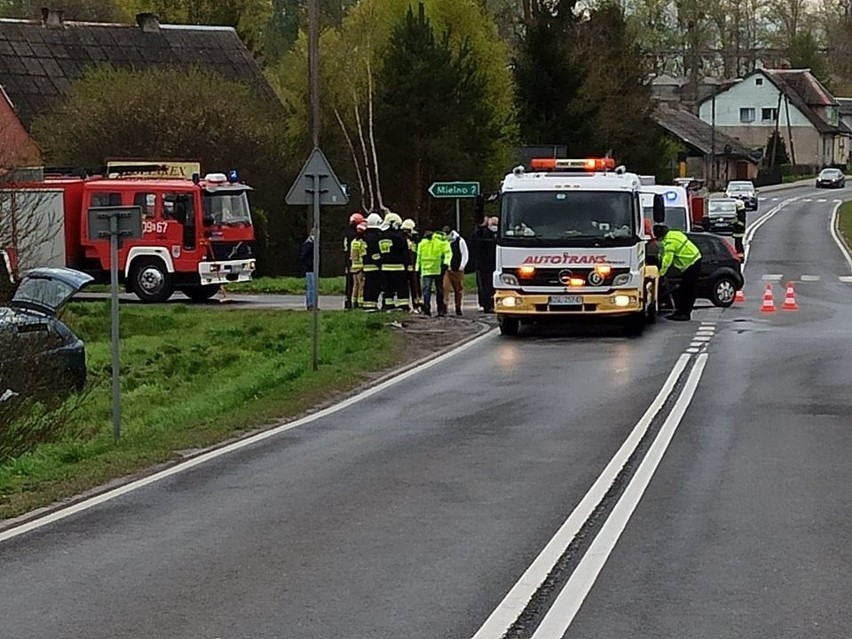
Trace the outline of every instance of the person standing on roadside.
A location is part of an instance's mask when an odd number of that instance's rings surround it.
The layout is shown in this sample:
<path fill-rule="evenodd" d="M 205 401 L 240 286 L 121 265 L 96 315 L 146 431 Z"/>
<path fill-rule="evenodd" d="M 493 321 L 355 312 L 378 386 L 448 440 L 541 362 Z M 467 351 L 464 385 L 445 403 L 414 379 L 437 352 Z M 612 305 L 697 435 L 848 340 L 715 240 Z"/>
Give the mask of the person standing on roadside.
<path fill-rule="evenodd" d="M 366 222 L 360 222 L 356 228 L 356 236 L 350 243 L 350 274 L 352 278 L 352 285 L 351 298 L 352 308 L 362 308 L 364 303 L 364 275 L 363 271 L 364 261 L 364 257 L 366 253 L 366 243 L 363 238 L 364 233 L 367 228 Z"/>
<path fill-rule="evenodd" d="M 464 274 L 469 258 L 469 252 L 466 242 L 457 231 L 446 225 L 443 230 L 449 241 L 452 256 L 450 266 L 445 275 L 443 284 L 444 288 L 444 305 L 448 308 L 450 289 L 454 292 L 455 311 L 457 316 L 462 316 L 464 285 Z"/>
<path fill-rule="evenodd" d="M 435 287 L 438 317 L 444 317 L 447 311 L 444 299 L 443 279 L 452 259 L 452 255 L 449 243 L 443 233 L 428 231 L 417 246 L 416 265 L 416 270 L 422 277 L 423 313 L 431 317 L 431 298 L 433 285 Z"/>
<path fill-rule="evenodd" d="M 363 307 L 366 312 L 378 312 L 378 303 L 382 288 L 381 261 L 381 251 L 380 247 L 382 218 L 376 213 L 371 213 L 366 219 L 367 227 L 363 236 L 366 247 L 363 270 L 364 276 L 364 302 Z"/>
<path fill-rule="evenodd" d="M 351 270 L 351 242 L 357 238 L 357 226 L 365 221 L 361 212 L 354 212 L 349 219 L 349 224 L 344 235 L 343 242 L 343 249 L 345 264 L 345 297 L 344 308 L 347 310 L 353 308 L 353 291 L 354 281 Z"/>
<path fill-rule="evenodd" d="M 484 313 L 494 313 L 494 295 L 493 274 L 496 268 L 496 240 L 499 222 L 497 217 L 485 218 L 483 225 L 476 229 L 473 240 L 478 293 L 479 305 Z"/>
<path fill-rule="evenodd" d="M 415 267 L 419 239 L 414 220 L 410 219 L 403 220 L 402 227 L 401 227 L 407 239 L 409 254 L 408 275 L 412 306 L 413 312 L 418 313 L 422 311 L 422 291 L 421 287 L 420 276 Z"/>
<path fill-rule="evenodd" d="M 747 215 L 744 202 L 738 199 L 736 202 L 736 217 L 733 223 L 732 235 L 735 243 L 736 250 L 741 259 L 744 257 L 744 239 L 746 234 L 747 222 Z"/>
<path fill-rule="evenodd" d="M 315 298 L 316 282 L 314 275 L 314 230 L 312 229 L 307 238 L 302 245 L 300 255 L 300 262 L 305 272 L 306 282 L 306 306 L 307 310 L 312 310 Z"/>

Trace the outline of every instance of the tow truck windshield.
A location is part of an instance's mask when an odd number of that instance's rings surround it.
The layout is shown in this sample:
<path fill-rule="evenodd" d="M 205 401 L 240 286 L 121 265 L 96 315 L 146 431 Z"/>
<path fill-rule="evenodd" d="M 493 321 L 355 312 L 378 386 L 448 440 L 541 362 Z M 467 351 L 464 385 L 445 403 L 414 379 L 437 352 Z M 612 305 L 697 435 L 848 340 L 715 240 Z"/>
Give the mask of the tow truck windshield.
<path fill-rule="evenodd" d="M 231 192 L 205 193 L 203 198 L 205 218 L 213 225 L 235 226 L 240 225 L 251 225 L 252 221 L 248 199 L 245 191 Z"/>
<path fill-rule="evenodd" d="M 566 245 L 590 243 L 597 245 L 605 243 L 631 244 L 636 236 L 633 220 L 633 196 L 628 193 L 603 191 L 531 191 L 505 193 L 502 198 L 501 239 L 508 243 Z"/>

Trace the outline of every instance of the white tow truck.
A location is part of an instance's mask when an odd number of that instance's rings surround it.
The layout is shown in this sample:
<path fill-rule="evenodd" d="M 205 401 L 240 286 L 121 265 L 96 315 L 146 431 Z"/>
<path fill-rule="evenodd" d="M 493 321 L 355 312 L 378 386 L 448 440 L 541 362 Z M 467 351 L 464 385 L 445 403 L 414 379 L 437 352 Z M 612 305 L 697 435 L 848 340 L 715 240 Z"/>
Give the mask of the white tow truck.
<path fill-rule="evenodd" d="M 658 307 L 658 266 L 647 258 L 646 245 L 650 238 L 644 230 L 640 177 L 620 167 L 611 158 L 533 159 L 529 171 L 519 166 L 503 180 L 500 193 L 501 211 L 494 279 L 496 312 L 502 335 L 517 336 L 521 324 L 547 320 L 569 321 L 581 317 L 618 318 L 630 334 L 640 334 L 647 323 L 655 321 Z M 652 197 L 653 219 L 662 222 L 665 218 L 664 196 L 655 193 Z"/>

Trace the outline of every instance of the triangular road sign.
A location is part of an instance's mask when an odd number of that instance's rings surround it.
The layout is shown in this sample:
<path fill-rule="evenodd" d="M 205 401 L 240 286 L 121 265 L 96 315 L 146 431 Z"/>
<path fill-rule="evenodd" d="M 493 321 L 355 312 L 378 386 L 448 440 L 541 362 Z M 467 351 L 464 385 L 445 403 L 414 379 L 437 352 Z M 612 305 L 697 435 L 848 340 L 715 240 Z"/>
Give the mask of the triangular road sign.
<path fill-rule="evenodd" d="M 313 204 L 314 177 L 318 175 L 320 179 L 320 204 L 324 206 L 345 205 L 350 201 L 322 150 L 316 147 L 312 152 L 299 175 L 292 186 L 285 199 L 287 204 L 296 206 L 300 205 L 309 206 Z"/>

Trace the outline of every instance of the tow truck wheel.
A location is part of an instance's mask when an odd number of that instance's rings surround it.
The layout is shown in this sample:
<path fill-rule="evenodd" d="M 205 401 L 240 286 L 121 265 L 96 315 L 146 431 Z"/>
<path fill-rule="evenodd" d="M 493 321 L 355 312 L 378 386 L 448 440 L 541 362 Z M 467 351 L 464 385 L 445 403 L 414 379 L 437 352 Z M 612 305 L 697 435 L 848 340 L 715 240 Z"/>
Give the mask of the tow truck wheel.
<path fill-rule="evenodd" d="M 499 317 L 498 322 L 501 335 L 506 336 L 517 336 L 520 328 L 520 321 L 516 318 Z"/>
<path fill-rule="evenodd" d="M 644 331 L 647 319 L 647 314 L 644 310 L 635 313 L 628 317 L 624 322 L 624 330 L 625 334 L 632 337 L 635 336 L 640 336 Z"/>
<path fill-rule="evenodd" d="M 159 258 L 142 258 L 134 263 L 131 272 L 131 289 L 144 302 L 153 303 L 164 302 L 170 298 L 174 289 L 171 275 L 167 270 L 164 263 Z"/>
<path fill-rule="evenodd" d="M 219 285 L 208 285 L 204 286 L 200 285 L 199 286 L 187 287 L 182 292 L 191 300 L 199 302 L 208 300 L 215 296 L 219 290 Z"/>

